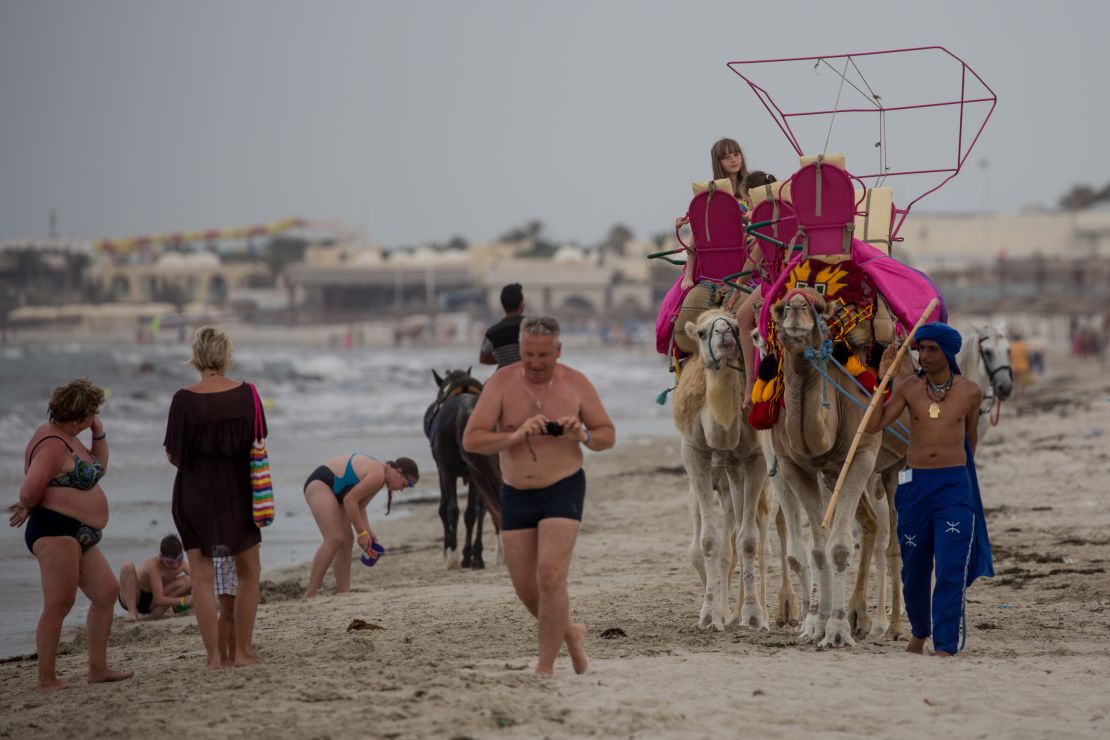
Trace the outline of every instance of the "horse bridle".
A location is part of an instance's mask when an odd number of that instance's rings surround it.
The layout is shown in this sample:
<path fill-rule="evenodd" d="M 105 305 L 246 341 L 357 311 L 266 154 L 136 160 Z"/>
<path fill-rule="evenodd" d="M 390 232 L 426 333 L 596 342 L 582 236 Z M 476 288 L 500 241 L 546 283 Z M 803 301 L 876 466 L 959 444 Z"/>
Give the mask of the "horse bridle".
<path fill-rule="evenodd" d="M 998 398 L 998 393 L 995 382 L 995 375 L 1000 372 L 1009 372 L 1011 383 L 1013 382 L 1012 369 L 1010 364 L 1001 365 L 992 369 L 991 365 L 987 359 L 984 347 L 984 343 L 992 337 L 989 333 L 979 338 L 978 347 L 979 358 L 987 372 L 989 387 L 989 394 L 984 394 L 983 403 L 987 404 L 985 408 L 981 405 L 980 410 L 980 416 L 991 413 L 994 407 L 996 402 L 1001 403 L 1001 399 Z"/>

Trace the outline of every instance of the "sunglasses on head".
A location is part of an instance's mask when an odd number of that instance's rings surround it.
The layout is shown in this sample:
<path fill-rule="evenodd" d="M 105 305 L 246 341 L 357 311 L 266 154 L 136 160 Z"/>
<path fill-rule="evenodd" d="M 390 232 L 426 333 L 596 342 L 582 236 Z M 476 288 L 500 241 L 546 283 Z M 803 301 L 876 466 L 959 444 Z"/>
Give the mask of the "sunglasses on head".
<path fill-rule="evenodd" d="M 168 565 L 174 565 L 180 563 L 184 560 L 184 553 L 179 553 L 177 556 L 171 557 L 160 555 L 162 562 Z"/>
<path fill-rule="evenodd" d="M 402 478 L 406 486 L 410 488 L 415 486 L 416 481 L 412 479 L 402 472 Z"/>

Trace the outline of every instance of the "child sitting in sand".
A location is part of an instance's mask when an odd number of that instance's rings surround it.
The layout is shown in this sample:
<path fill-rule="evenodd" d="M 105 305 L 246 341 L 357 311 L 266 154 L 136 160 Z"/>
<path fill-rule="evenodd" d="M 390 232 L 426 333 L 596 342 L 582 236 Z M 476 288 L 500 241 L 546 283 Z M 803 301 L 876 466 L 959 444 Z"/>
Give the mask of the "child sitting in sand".
<path fill-rule="evenodd" d="M 185 559 L 182 543 L 176 535 L 172 534 L 161 539 L 159 554 L 147 559 L 137 566 L 131 561 L 124 562 L 119 575 L 120 582 L 119 603 L 128 613 L 127 621 L 135 621 L 140 614 L 155 618 L 163 617 L 168 609 L 177 608 L 183 610 L 192 604 L 189 566 Z"/>

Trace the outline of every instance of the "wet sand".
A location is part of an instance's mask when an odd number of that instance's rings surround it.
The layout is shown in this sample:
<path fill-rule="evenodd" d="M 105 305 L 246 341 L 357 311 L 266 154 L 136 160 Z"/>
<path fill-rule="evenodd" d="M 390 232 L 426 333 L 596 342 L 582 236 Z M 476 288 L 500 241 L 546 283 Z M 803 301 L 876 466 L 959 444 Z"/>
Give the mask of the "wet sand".
<path fill-rule="evenodd" d="M 969 648 L 954 661 L 905 655 L 905 643 L 869 638 L 848 649 L 830 650 L 800 644 L 791 629 L 757 633 L 734 625 L 721 634 L 693 628 L 700 602 L 700 582 L 686 555 L 690 535 L 685 478 L 679 463 L 677 440 L 635 440 L 635 430 L 621 429 L 624 443 L 612 452 L 589 456 L 586 516 L 570 578 L 572 616 L 588 624 L 591 668 L 577 677 L 563 654 L 553 680 L 533 676 L 535 624 L 515 599 L 506 572 L 493 564 L 488 530 L 486 571 L 446 571 L 441 557 L 436 506 L 414 505 L 411 516 L 374 524 L 390 554 L 372 570 L 355 564 L 353 594 L 324 595 L 308 603 L 299 599 L 308 573 L 305 565 L 271 573 L 257 621 L 256 646 L 266 662 L 249 668 L 208 673 L 195 623 L 188 617 L 113 626 L 111 665 L 138 674 L 123 684 L 88 686 L 48 695 L 36 693 L 34 661 L 0 664 L 0 737 L 146 737 L 165 731 L 201 737 L 683 737 L 1012 737 L 1105 737 L 1110 730 L 1105 691 L 1110 684 L 1110 509 L 1106 486 L 1110 470 L 1110 379 L 1093 363 L 1040 382 L 1022 400 L 1007 404 L 980 451 L 979 470 L 995 553 L 996 578 L 975 583 L 968 597 Z M 79 634 L 58 662 L 63 678 L 84 679 L 83 642 Z M 768 594 L 773 618 L 778 577 L 777 557 L 770 557 Z M 381 629 L 347 630 L 356 618 Z"/>

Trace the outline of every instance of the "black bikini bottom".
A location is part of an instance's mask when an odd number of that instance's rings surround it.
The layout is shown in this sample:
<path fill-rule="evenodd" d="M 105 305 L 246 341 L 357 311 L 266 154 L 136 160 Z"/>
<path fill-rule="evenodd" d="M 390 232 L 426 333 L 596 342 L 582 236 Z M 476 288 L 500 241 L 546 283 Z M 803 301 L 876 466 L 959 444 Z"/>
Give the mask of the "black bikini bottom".
<path fill-rule="evenodd" d="M 102 531 L 89 526 L 73 518 L 40 506 L 32 509 L 26 524 L 25 541 L 29 551 L 34 554 L 33 547 L 35 542 L 43 537 L 66 536 L 73 537 L 81 546 L 83 552 L 98 544 L 102 537 Z"/>

